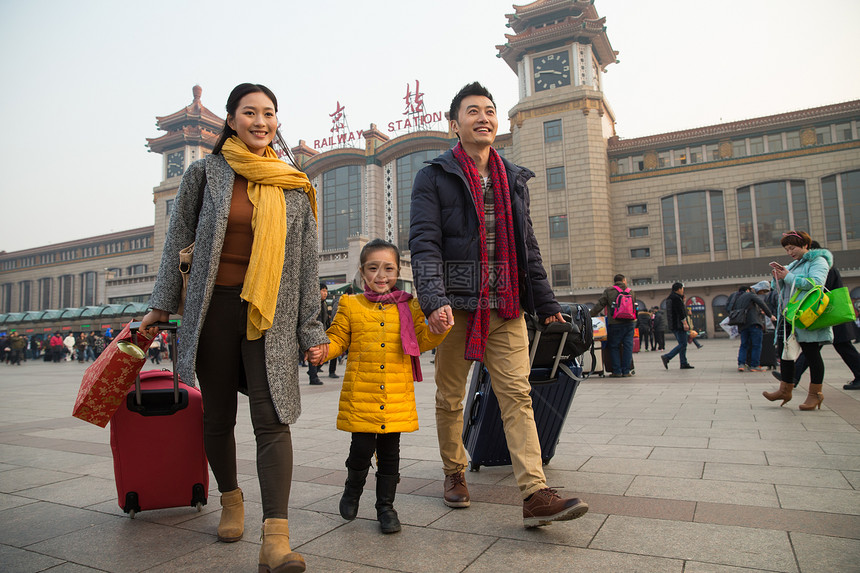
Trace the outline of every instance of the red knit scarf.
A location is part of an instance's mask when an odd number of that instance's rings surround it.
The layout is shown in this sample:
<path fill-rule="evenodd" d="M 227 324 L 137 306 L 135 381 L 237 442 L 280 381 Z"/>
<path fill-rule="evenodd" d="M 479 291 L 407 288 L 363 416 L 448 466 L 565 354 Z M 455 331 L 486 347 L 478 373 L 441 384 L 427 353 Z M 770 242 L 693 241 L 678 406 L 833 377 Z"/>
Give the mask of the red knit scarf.
<path fill-rule="evenodd" d="M 501 158 L 495 149 L 490 147 L 489 164 L 494 200 L 496 239 L 495 246 L 496 290 L 499 316 L 510 320 L 519 316 L 518 271 L 509 186 L 506 171 Z M 453 149 L 454 156 L 458 161 L 469 184 L 479 223 L 480 243 L 480 290 L 477 310 L 470 314 L 467 325 L 465 359 L 482 361 L 489 332 L 490 313 L 489 304 L 489 267 L 486 240 L 486 230 L 482 179 L 474 162 L 458 143 Z"/>

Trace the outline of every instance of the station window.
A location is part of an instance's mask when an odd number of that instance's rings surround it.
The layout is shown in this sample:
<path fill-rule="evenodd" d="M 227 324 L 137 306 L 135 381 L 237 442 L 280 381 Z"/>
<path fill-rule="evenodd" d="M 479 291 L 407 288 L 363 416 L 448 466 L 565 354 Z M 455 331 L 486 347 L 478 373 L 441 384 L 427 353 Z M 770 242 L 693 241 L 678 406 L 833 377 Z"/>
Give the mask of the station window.
<path fill-rule="evenodd" d="M 650 248 L 645 248 L 636 248 L 630 250 L 631 258 L 650 258 Z"/>
<path fill-rule="evenodd" d="M 567 215 L 549 216 L 550 238 L 564 238 L 568 236 L 568 226 Z"/>
<path fill-rule="evenodd" d="M 642 227 L 633 227 L 629 228 L 629 237 L 632 238 L 646 237 L 649 236 L 649 226 L 644 226 Z"/>
<path fill-rule="evenodd" d="M 633 204 L 627 206 L 628 215 L 634 215 L 647 214 L 647 204 Z"/>
<path fill-rule="evenodd" d="M 783 151 L 782 135 L 780 134 L 772 134 L 767 137 L 768 151 L 772 153 L 775 152 Z"/>
<path fill-rule="evenodd" d="M 545 143 L 549 143 L 563 140 L 562 139 L 562 124 L 560 119 L 544 122 L 544 137 Z"/>
<path fill-rule="evenodd" d="M 546 169 L 547 177 L 547 190 L 556 190 L 565 188 L 565 168 L 562 166 L 558 167 L 554 167 Z"/>
<path fill-rule="evenodd" d="M 552 278 L 552 283 L 554 287 L 571 286 L 570 264 L 555 264 L 551 266 Z"/>
<path fill-rule="evenodd" d="M 830 144 L 832 141 L 831 129 L 829 125 L 827 126 L 819 127 L 815 129 L 816 135 L 816 144 L 823 145 Z"/>

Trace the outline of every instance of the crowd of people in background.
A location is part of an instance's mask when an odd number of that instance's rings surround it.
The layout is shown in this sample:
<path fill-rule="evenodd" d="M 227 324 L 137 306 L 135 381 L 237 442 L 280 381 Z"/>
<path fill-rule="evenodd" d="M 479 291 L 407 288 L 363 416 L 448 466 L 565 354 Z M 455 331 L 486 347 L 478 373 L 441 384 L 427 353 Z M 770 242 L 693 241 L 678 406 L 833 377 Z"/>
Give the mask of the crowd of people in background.
<path fill-rule="evenodd" d="M 58 332 L 30 335 L 22 334 L 16 331 L 0 336 L 0 360 L 10 365 L 20 365 L 29 360 L 41 360 L 54 363 L 75 361 L 82 363 L 95 361 L 112 341 L 112 329 L 108 329 L 104 332 L 95 331 L 85 332 Z M 169 347 L 167 339 L 161 341 L 159 358 L 169 358 Z"/>

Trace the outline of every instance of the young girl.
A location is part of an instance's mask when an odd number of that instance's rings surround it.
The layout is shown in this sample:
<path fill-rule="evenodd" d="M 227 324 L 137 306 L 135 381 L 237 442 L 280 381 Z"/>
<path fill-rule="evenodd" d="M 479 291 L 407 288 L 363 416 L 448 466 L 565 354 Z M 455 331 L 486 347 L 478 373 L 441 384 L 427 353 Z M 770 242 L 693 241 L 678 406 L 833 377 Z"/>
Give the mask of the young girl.
<path fill-rule="evenodd" d="M 348 350 L 346 371 L 339 404 L 337 429 L 352 432 L 352 440 L 346 464 L 348 475 L 339 508 L 343 519 L 354 520 L 357 514 L 359 501 L 374 451 L 377 455 L 376 491 L 377 495 L 377 516 L 383 533 L 396 533 L 402 528 L 393 505 L 399 474 L 399 453 L 400 433 L 418 430 L 418 422 L 413 383 L 422 379 L 419 361 L 420 353 L 437 346 L 448 334 L 435 335 L 430 332 L 418 303 L 410 294 L 395 288 L 400 269 L 400 251 L 394 244 L 380 239 L 374 239 L 365 245 L 360 254 L 360 272 L 365 284 L 363 294 L 341 297 L 337 314 L 327 333 L 330 340 L 327 357 L 318 352 L 313 353 L 318 363 L 335 358 Z"/>

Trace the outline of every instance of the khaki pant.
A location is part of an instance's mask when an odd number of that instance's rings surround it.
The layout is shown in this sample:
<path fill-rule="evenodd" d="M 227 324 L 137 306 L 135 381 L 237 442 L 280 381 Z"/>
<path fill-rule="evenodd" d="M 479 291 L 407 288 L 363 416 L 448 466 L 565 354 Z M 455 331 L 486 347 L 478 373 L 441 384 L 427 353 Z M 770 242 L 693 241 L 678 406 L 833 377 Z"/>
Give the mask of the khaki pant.
<path fill-rule="evenodd" d="M 545 487 L 545 478 L 542 467 L 541 452 L 530 396 L 528 342 L 525 322 L 522 312 L 517 319 L 505 320 L 492 309 L 484 362 L 490 374 L 492 388 L 499 402 L 506 439 L 511 456 L 514 475 L 524 498 Z M 463 417 L 463 402 L 466 392 L 468 375 L 472 362 L 464 359 L 466 332 L 469 312 L 453 310 L 455 325 L 437 350 L 435 364 L 437 433 L 444 472 L 447 476 L 464 470 L 468 463 L 467 454 L 462 441 Z"/>

